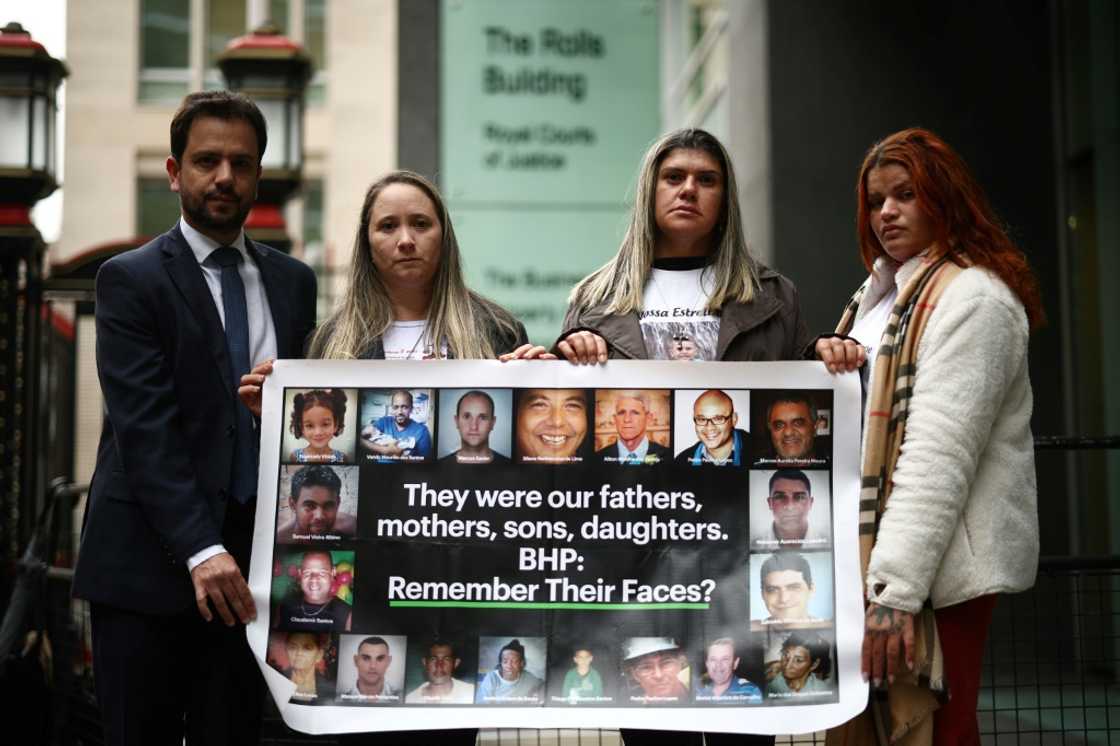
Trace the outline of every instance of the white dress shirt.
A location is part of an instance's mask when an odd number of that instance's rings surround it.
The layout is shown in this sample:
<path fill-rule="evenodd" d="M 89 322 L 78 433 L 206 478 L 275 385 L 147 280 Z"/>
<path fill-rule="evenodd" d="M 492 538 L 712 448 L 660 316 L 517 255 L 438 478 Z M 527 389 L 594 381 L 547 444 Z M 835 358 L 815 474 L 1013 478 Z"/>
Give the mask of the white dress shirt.
<path fill-rule="evenodd" d="M 259 268 L 249 255 L 243 230 L 231 245 L 242 255 L 242 261 L 238 266 L 238 272 L 244 286 L 249 328 L 250 360 L 252 365 L 277 357 L 276 333 L 269 304 Z M 210 256 L 221 244 L 196 230 L 182 217 L 178 223 L 183 236 L 198 262 L 208 288 L 214 301 L 219 318 L 224 328 L 225 321 L 221 287 L 221 268 Z M 227 550 L 222 545 L 217 544 L 205 548 L 188 558 L 187 564 L 189 572 L 206 560 Z"/>

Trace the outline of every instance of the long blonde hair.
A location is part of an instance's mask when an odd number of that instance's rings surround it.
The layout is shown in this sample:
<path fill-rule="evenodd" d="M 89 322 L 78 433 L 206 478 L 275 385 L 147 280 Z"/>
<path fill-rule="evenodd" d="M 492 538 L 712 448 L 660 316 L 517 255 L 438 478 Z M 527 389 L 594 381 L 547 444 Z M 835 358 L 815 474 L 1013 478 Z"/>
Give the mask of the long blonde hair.
<path fill-rule="evenodd" d="M 693 149 L 705 151 L 719 163 L 723 174 L 724 188 L 720 215 L 711 237 L 712 253 L 710 268 L 714 284 L 706 309 L 716 313 L 728 302 L 750 303 L 759 284 L 757 270 L 747 244 L 739 208 L 737 186 L 729 155 L 718 139 L 703 129 L 685 128 L 663 135 L 646 152 L 640 169 L 631 220 L 617 253 L 610 261 L 578 283 L 571 293 L 568 303 L 582 310 L 608 301 L 607 314 L 626 314 L 641 310 L 644 287 L 654 260 L 657 234 L 655 199 L 659 166 L 674 149 Z"/>
<path fill-rule="evenodd" d="M 442 232 L 440 263 L 433 281 L 432 297 L 428 311 L 427 335 L 437 350 L 445 339 L 450 355 L 462 359 L 494 358 L 497 353 L 483 325 L 486 321 L 512 336 L 516 331 L 516 321 L 503 309 L 467 288 L 463 277 L 460 251 L 446 206 L 435 185 L 419 174 L 404 169 L 388 173 L 370 186 L 363 202 L 353 250 L 350 283 L 338 307 L 312 337 L 308 355 L 313 358 L 340 359 L 359 358 L 368 353 L 394 320 L 387 288 L 372 260 L 369 232 L 372 208 L 381 191 L 391 184 L 408 184 L 423 191 L 433 203 Z"/>

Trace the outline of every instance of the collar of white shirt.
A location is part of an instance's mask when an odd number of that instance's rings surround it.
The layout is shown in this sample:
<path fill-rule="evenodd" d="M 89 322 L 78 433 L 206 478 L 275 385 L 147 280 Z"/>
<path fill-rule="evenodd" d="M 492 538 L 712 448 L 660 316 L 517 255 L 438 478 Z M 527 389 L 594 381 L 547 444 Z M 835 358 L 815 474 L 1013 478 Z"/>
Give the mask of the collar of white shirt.
<path fill-rule="evenodd" d="M 617 441 L 617 445 L 620 462 L 634 461 L 643 462 L 647 454 L 649 445 L 648 437 L 644 437 L 637 448 L 632 451 L 627 450 L 620 437 Z"/>
<path fill-rule="evenodd" d="M 183 236 L 199 264 L 203 263 L 216 249 L 223 245 L 203 234 L 190 225 L 182 216 L 179 222 L 179 226 Z M 244 230 L 241 230 L 234 242 L 229 245 L 235 248 L 241 253 L 243 262 L 249 260 Z"/>

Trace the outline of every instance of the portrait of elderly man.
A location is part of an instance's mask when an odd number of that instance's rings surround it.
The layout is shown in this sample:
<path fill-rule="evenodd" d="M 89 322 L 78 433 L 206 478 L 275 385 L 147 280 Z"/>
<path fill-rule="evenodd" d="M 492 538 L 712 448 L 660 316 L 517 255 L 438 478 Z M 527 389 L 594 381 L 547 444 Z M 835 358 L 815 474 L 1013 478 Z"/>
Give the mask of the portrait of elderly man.
<path fill-rule="evenodd" d="M 471 390 L 459 397 L 452 420 L 459 438 L 460 445 L 458 449 L 441 458 L 441 463 L 452 462 L 468 464 L 493 463 L 508 463 L 510 459 L 492 448 L 490 442 L 490 438 L 496 423 L 495 404 L 493 397 L 484 391 L 478 390 Z"/>
<path fill-rule="evenodd" d="M 711 389 L 703 392 L 696 398 L 692 408 L 692 421 L 698 441 L 676 456 L 676 463 L 691 466 L 739 466 L 745 463 L 748 433 L 737 428 L 739 417 L 732 398 L 722 390 Z"/>
<path fill-rule="evenodd" d="M 402 693 L 392 685 L 386 678 L 387 671 L 392 664 L 393 658 L 388 641 L 379 636 L 368 636 L 361 640 L 353 657 L 353 662 L 356 669 L 356 678 L 353 686 L 342 691 L 341 698 L 347 700 L 383 702 L 399 701 Z"/>
<path fill-rule="evenodd" d="M 336 572 L 330 551 L 308 551 L 303 554 L 299 570 L 299 594 L 280 603 L 273 624 L 289 630 L 304 630 L 321 632 L 350 630 L 351 622 L 351 609 L 349 604 L 337 597 L 332 589 Z"/>
<path fill-rule="evenodd" d="M 521 461 L 528 463 L 567 463 L 581 460 L 579 453 L 588 432 L 588 412 L 587 401 L 584 391 L 580 389 L 543 389 L 535 388 L 521 391 L 517 401 L 516 430 L 517 449 Z"/>
<path fill-rule="evenodd" d="M 736 644 L 732 638 L 725 637 L 714 640 L 707 646 L 705 654 L 705 672 L 696 683 L 695 698 L 698 702 L 715 702 L 729 704 L 757 703 L 762 701 L 762 693 L 759 687 L 747 679 L 735 675 L 740 663 L 740 659 L 736 652 Z"/>
<path fill-rule="evenodd" d="M 474 703 L 475 685 L 453 677 L 462 662 L 454 642 L 438 638 L 430 642 L 425 655 L 420 658 L 426 681 L 408 693 L 404 701 L 409 704 L 469 704 Z"/>
<path fill-rule="evenodd" d="M 325 465 L 310 465 L 298 469 L 291 476 L 289 493 L 287 497 L 288 514 L 277 526 L 277 543 L 288 543 L 353 536 L 356 531 L 356 516 L 340 509 L 340 496 L 342 492 L 342 481 L 336 468 Z"/>
<path fill-rule="evenodd" d="M 649 430 L 655 419 L 652 405 L 655 396 L 668 402 L 668 391 L 625 390 L 621 391 L 602 390 L 596 394 L 600 402 L 606 401 L 610 405 L 612 426 L 615 438 L 614 442 L 595 452 L 596 460 L 609 464 L 636 465 L 654 465 L 670 461 L 671 449 L 651 439 Z"/>
<path fill-rule="evenodd" d="M 622 669 L 630 686 L 630 701 L 645 703 L 667 703 L 688 701 L 689 691 L 689 665 L 686 656 L 681 647 L 674 639 L 666 637 L 634 637 L 626 640 L 623 649 Z"/>
<path fill-rule="evenodd" d="M 808 394 L 789 392 L 771 401 L 766 410 L 765 423 L 772 451 L 765 461 L 773 461 L 782 465 L 803 466 L 824 461 L 815 452 L 815 441 L 819 417 L 816 404 Z"/>
<path fill-rule="evenodd" d="M 431 455 L 432 443 L 431 436 L 426 425 L 412 419 L 414 400 L 412 393 L 408 390 L 400 389 L 392 392 L 390 399 L 390 413 L 371 421 L 362 429 L 359 441 L 365 451 L 379 461 L 412 460 L 420 460 Z"/>
<path fill-rule="evenodd" d="M 782 548 L 821 548 L 829 543 L 828 522 L 830 518 L 828 501 L 826 472 L 812 472 L 825 491 L 819 505 L 814 496 L 813 479 L 802 470 L 790 468 L 777 469 L 770 475 L 766 485 L 765 510 L 759 510 L 754 492 L 757 487 L 756 481 L 765 478 L 766 472 L 755 472 L 752 476 L 752 547 L 772 550 Z"/>

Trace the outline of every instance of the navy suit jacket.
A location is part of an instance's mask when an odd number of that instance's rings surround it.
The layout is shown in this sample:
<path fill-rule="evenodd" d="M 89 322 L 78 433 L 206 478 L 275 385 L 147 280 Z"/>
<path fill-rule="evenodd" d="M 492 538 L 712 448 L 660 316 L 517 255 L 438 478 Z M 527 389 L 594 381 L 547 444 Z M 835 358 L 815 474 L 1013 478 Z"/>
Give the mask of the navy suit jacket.
<path fill-rule="evenodd" d="M 106 414 L 89 495 L 73 589 L 76 597 L 144 613 L 173 614 L 195 605 L 186 559 L 205 547 L 221 543 L 237 422 L 235 407 L 242 406 L 230 381 L 226 341 L 217 308 L 193 252 L 177 226 L 143 246 L 112 258 L 101 267 L 96 280 L 96 355 Z M 300 357 L 304 341 L 315 324 L 316 279 L 309 267 L 283 253 L 246 239 L 248 250 L 259 268 L 275 326 L 278 358 Z"/>

